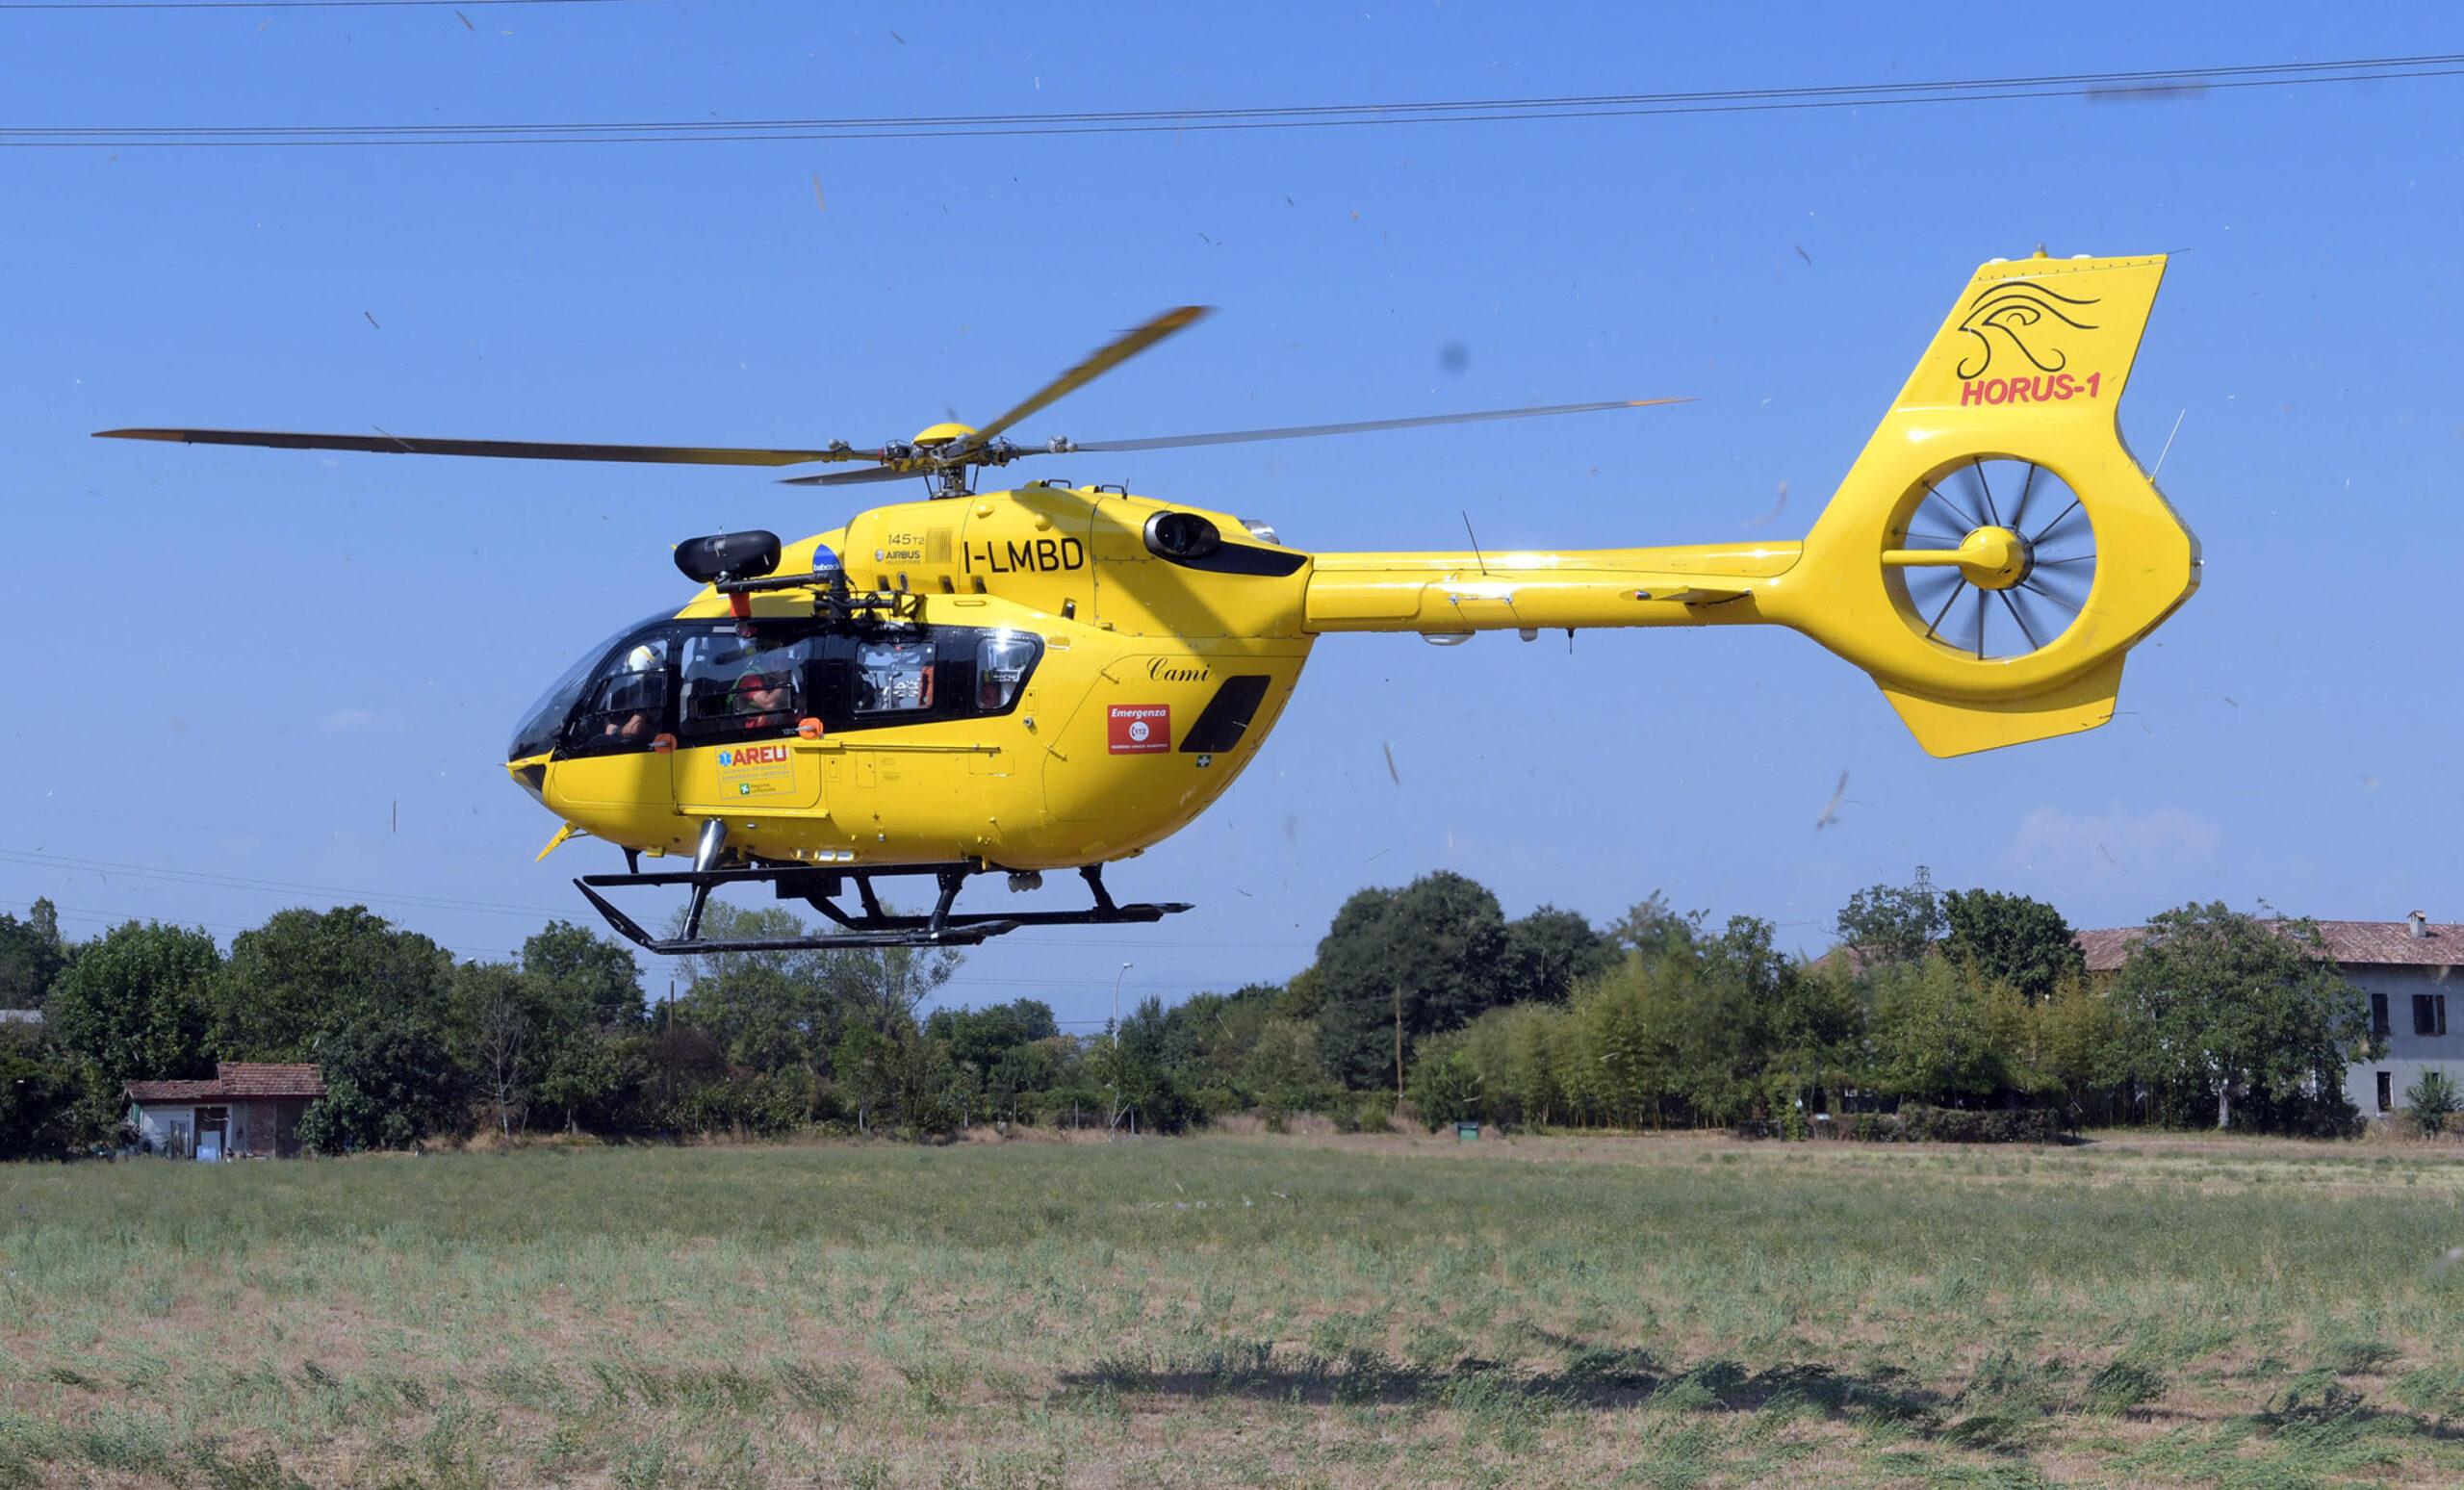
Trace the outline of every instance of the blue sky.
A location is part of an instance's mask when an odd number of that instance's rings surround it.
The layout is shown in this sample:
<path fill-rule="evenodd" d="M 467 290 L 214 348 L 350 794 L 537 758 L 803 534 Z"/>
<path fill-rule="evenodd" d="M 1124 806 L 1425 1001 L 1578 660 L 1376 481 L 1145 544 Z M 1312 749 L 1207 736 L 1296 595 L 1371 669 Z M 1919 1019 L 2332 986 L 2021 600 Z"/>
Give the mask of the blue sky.
<path fill-rule="evenodd" d="M 2161 481 L 2205 547 L 2206 586 L 2130 663 L 2117 722 L 2090 736 L 1945 762 L 1923 756 L 1866 680 L 1794 634 L 1758 629 L 1478 640 L 1445 652 L 1405 637 L 1330 637 L 1249 776 L 1184 835 L 1113 873 L 1118 893 L 1200 903 L 1164 927 L 1020 934 L 971 954 L 954 997 L 1046 996 L 1066 1018 L 1100 1018 L 1120 962 L 1127 990 L 1173 995 L 1296 971 L 1348 892 L 1450 866 L 1493 886 L 1513 914 L 1549 901 L 1604 918 L 1657 887 L 1679 906 L 1764 915 L 1811 952 L 1852 888 L 1911 871 L 2048 897 L 2081 926 L 2118 924 L 2195 896 L 2340 917 L 2464 919 L 2454 879 L 2452 560 L 2439 545 L 2464 450 L 2456 364 L 2464 78 L 2106 103 L 2079 99 L 1758 115 L 1113 137 L 461 148 L 0 150 L 0 476 L 23 637 L 0 731 L 0 910 L 50 894 L 81 936 L 131 914 L 237 930 L 288 904 L 367 903 L 469 955 L 501 955 L 551 914 L 585 915 L 566 878 L 613 858 L 588 843 L 531 863 L 554 824 L 503 778 L 500 751 L 515 715 L 578 650 L 683 593 L 667 546 L 723 527 L 810 533 L 844 520 L 846 500 L 733 472 L 407 460 L 92 442 L 97 427 L 170 424 L 683 443 L 872 442 L 1000 408 L 1122 325 L 1186 300 L 1222 313 L 1023 430 L 1089 439 L 1592 398 L 1694 395 L 1697 404 L 1568 422 L 1073 460 L 1052 473 L 1262 516 L 1301 548 L 1451 547 L 1468 511 L 1484 546 L 1601 546 L 1801 533 L 1977 261 L 1993 254 L 2174 252 L 2122 422 L 2144 461 L 2182 418 Z M 2445 9 L 1926 6 L 1872 12 L 1449 5 L 884 9 L 647 1 L 626 5 L 0 13 L 0 126 L 384 123 L 1010 113 L 1707 90 L 2464 51 Z M 1845 769 L 1840 821 L 1812 827 Z"/>

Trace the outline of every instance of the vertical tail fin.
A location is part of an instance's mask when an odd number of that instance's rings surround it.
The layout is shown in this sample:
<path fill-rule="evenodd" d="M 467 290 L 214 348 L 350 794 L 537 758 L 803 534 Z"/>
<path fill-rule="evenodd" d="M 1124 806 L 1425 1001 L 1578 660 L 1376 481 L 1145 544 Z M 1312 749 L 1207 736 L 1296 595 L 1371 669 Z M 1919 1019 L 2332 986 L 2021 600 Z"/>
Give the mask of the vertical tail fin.
<path fill-rule="evenodd" d="M 1806 542 L 1803 560 L 1765 608 L 1872 673 L 1924 749 L 1943 757 L 2092 728 L 2111 718 L 2125 653 L 2197 588 L 2198 546 L 2122 445 L 2116 417 L 2166 264 L 2163 257 L 2055 260 L 2043 257 L 1989 263 L 1977 270 Z"/>

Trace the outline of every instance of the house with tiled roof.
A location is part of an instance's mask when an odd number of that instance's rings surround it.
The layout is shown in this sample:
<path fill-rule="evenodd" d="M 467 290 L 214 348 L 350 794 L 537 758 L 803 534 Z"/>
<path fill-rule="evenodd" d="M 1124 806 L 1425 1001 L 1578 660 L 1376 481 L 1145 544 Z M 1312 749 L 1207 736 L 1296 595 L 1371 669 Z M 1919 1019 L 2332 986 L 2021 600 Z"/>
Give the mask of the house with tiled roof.
<path fill-rule="evenodd" d="M 2404 1093 L 2426 1069 L 2438 1069 L 2464 1084 L 2464 1007 L 2457 1008 L 2451 1035 L 2450 995 L 2464 995 L 2464 923 L 2435 923 L 2418 910 L 2400 922 L 2318 920 L 2324 952 L 2368 998 L 2371 1027 L 2385 1044 L 2385 1056 L 2348 1066 L 2345 1090 L 2358 1111 L 2367 1117 L 2385 1116 L 2404 1106 Z M 2075 936 L 2092 975 L 2115 972 L 2145 932 L 2143 927 L 2084 931 Z"/>
<path fill-rule="evenodd" d="M 219 1063 L 215 1078 L 129 1081 L 123 1090 L 132 1106 L 131 1120 L 144 1151 L 177 1159 L 217 1160 L 240 1157 L 297 1157 L 302 1149 L 295 1135 L 299 1118 L 309 1104 L 327 1092 L 318 1066 L 312 1064 Z"/>

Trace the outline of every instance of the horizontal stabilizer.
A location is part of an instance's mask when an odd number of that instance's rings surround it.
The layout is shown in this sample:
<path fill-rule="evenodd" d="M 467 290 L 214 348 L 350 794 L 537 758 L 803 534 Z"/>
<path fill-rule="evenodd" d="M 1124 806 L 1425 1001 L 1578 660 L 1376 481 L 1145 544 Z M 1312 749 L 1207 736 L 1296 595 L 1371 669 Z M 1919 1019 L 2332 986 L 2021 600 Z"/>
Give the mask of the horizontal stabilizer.
<path fill-rule="evenodd" d="M 1901 691 L 1885 684 L 1883 690 L 1921 747 L 1933 756 L 1947 758 L 2092 730 L 2110 721 L 2115 711 L 2125 655 L 2118 653 L 2100 666 L 2050 691 L 2015 699 L 1947 702 Z"/>

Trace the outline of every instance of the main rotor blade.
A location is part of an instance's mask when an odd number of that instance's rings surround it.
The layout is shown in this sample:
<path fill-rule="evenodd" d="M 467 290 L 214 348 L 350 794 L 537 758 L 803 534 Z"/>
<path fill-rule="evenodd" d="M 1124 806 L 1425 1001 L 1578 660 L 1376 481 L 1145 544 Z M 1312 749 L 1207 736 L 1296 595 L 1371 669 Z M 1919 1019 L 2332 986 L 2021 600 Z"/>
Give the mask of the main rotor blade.
<path fill-rule="evenodd" d="M 184 428 L 121 428 L 95 432 L 95 437 L 147 440 L 192 444 L 505 458 L 729 466 L 781 466 L 813 462 L 876 461 L 887 458 L 881 450 L 859 450 L 840 443 L 824 450 L 644 446 L 400 437 L 382 432 L 367 435 Z"/>
<path fill-rule="evenodd" d="M 834 486 L 868 483 L 920 476 L 926 473 L 916 468 L 902 469 L 895 466 L 881 466 L 873 468 L 841 473 L 831 473 L 778 478 L 780 483 L 813 486 Z"/>
<path fill-rule="evenodd" d="M 1212 307 L 1189 304 L 1159 315 L 1104 346 L 1006 413 L 937 453 L 949 458 L 980 449 L 1012 426 L 1211 313 Z"/>
<path fill-rule="evenodd" d="M 1643 400 L 1621 400 L 1415 417 L 1408 418 L 1114 441 L 1078 442 L 1065 440 L 1057 442 L 1054 453 L 1131 451 L 1349 434 L 1524 418 L 1656 406 L 1694 401 L 1691 398 L 1666 398 Z"/>

